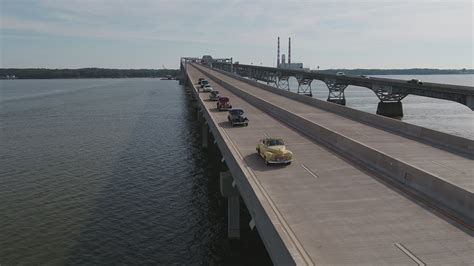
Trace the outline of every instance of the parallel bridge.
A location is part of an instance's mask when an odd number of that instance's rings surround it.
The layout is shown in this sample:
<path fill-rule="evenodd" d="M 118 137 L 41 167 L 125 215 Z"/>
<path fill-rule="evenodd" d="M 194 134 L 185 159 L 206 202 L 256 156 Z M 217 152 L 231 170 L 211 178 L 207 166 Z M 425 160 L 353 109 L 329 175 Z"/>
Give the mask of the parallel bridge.
<path fill-rule="evenodd" d="M 223 71 L 188 61 L 182 65 L 188 87 L 196 101 L 198 117 L 202 122 L 202 146 L 217 145 L 222 156 L 222 162 L 228 170 L 221 173 L 221 192 L 228 200 L 228 236 L 239 239 L 239 198 L 243 200 L 252 218 L 249 225 L 258 231 L 273 262 L 278 265 L 353 264 L 396 264 L 429 265 L 470 264 L 474 263 L 474 163 L 474 141 L 442 133 L 381 116 L 362 112 L 270 86 Z M 208 94 L 198 91 L 195 84 L 200 77 L 208 79 L 213 87 L 231 99 L 232 105 L 246 110 L 250 123 L 248 127 L 231 127 L 227 121 L 227 113 L 216 111 L 216 103 L 208 100 Z M 255 152 L 256 142 L 267 136 L 284 138 L 296 157 L 290 166 L 266 166 Z"/>
<path fill-rule="evenodd" d="M 345 105 L 346 101 L 344 91 L 350 85 L 364 87 L 373 91 L 380 101 L 377 110 L 377 114 L 393 117 L 399 117 L 403 116 L 403 112 L 401 100 L 408 95 L 416 95 L 453 101 L 467 106 L 474 111 L 474 87 L 424 82 L 422 84 L 410 83 L 405 80 L 348 75 L 346 76 L 324 73 L 320 71 L 315 71 L 292 69 L 287 69 L 241 64 L 234 64 L 227 60 L 219 60 L 212 62 L 212 67 L 235 73 L 241 76 L 265 82 L 277 88 L 286 90 L 290 90 L 288 79 L 293 76 L 298 82 L 298 87 L 297 92 L 305 95 L 312 96 L 312 91 L 311 84 L 313 80 L 319 80 L 325 83 L 329 90 L 327 101 Z"/>

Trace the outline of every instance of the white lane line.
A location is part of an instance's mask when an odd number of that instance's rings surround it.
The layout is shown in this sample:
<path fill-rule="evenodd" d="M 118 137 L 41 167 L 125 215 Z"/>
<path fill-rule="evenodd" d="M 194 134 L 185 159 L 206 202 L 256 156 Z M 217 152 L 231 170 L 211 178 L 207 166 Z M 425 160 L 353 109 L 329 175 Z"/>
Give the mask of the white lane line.
<path fill-rule="evenodd" d="M 417 265 L 421 266 L 425 266 L 426 264 L 417 257 L 409 250 L 400 243 L 394 243 L 395 246 L 399 249 L 405 254 L 413 260 Z"/>
<path fill-rule="evenodd" d="M 448 165 L 441 162 L 433 161 L 431 161 L 432 163 L 442 167 L 447 168 L 453 171 L 460 172 L 458 173 L 466 174 L 466 172 L 458 169 L 454 167 Z"/>
<path fill-rule="evenodd" d="M 265 131 L 264 134 L 266 138 L 270 138 L 270 137 Z"/>
<path fill-rule="evenodd" d="M 314 177 L 317 178 L 319 178 L 319 176 L 313 172 L 303 164 L 301 164 L 301 167 L 304 169 L 310 174 Z"/>

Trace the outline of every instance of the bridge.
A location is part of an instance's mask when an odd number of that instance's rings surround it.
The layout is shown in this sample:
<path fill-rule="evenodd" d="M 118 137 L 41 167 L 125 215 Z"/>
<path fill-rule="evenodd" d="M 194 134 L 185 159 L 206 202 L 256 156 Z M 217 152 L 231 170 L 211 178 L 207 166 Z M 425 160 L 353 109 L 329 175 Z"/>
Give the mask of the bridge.
<path fill-rule="evenodd" d="M 293 76 L 298 82 L 297 93 L 304 94 L 308 96 L 312 96 L 311 82 L 315 80 L 319 80 L 325 83 L 329 91 L 327 101 L 345 105 L 346 101 L 344 91 L 350 85 L 368 88 L 373 91 L 380 101 L 377 108 L 377 114 L 392 117 L 403 117 L 403 110 L 401 100 L 408 95 L 415 95 L 454 101 L 467 106 L 474 111 L 474 87 L 423 82 L 421 85 L 416 82 L 411 83 L 405 80 L 383 78 L 363 76 L 339 75 L 324 73 L 321 71 L 314 71 L 295 69 L 286 69 L 260 66 L 239 64 L 233 64 L 231 60 L 227 59 L 219 59 L 212 62 L 212 67 L 235 73 L 241 76 L 265 82 L 279 89 L 290 90 L 288 79 Z"/>
<path fill-rule="evenodd" d="M 202 123 L 202 146 L 216 145 L 222 157 L 221 192 L 228 202 L 228 237 L 240 238 L 240 222 L 239 205 L 242 199 L 252 218 L 248 223 L 251 228 L 256 228 L 273 262 L 278 265 L 359 264 L 403 264 L 424 265 L 471 264 L 474 260 L 474 171 L 473 167 L 474 141 L 409 124 L 383 116 L 361 112 L 350 108 L 277 88 L 237 75 L 233 69 L 229 72 L 204 65 L 200 60 L 182 60 L 184 79 L 195 102 L 198 118 Z M 242 107 L 250 120 L 249 127 L 232 127 L 227 123 L 227 112 L 218 112 L 207 94 L 199 91 L 196 84 L 199 78 L 206 78 L 221 95 L 228 96 L 234 107 Z M 267 136 L 284 138 L 295 157 L 293 163 L 287 166 L 266 166 L 254 150 L 258 140 Z"/>

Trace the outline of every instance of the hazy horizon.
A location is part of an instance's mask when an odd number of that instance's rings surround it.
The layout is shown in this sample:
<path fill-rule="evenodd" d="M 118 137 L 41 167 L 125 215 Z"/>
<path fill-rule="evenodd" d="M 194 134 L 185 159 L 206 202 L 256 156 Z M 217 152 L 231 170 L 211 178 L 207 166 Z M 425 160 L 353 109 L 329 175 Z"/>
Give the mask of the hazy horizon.
<path fill-rule="evenodd" d="M 292 37 L 292 62 L 304 62 L 305 67 L 325 69 L 402 69 L 413 68 L 456 69 L 473 69 L 473 29 L 472 2 L 463 0 L 449 1 L 416 0 L 378 1 L 341 0 L 333 1 L 230 1 L 223 3 L 216 1 L 163 1 L 143 0 L 133 1 L 117 0 L 87 1 L 73 0 L 66 1 L 56 0 L 1 0 L 0 47 L 0 68 L 51 68 L 68 69 L 87 68 L 140 69 L 179 69 L 179 57 L 210 55 L 214 57 L 233 57 L 235 61 L 245 64 L 272 66 L 276 64 L 276 38 L 281 37 L 281 53 L 287 54 L 288 37 Z"/>
<path fill-rule="evenodd" d="M 56 68 L 34 67 L 24 67 L 20 68 L 8 67 L 0 67 L 0 69 L 37 69 L 58 70 L 62 70 L 93 69 L 103 69 L 126 70 L 179 70 L 179 65 L 175 68 L 117 68 L 101 67 L 89 66 L 91 67 L 68 68 Z M 396 70 L 421 70 L 419 69 L 436 70 L 448 71 L 451 70 L 462 70 L 465 68 L 448 68 L 443 69 L 439 68 L 400 68 L 396 69 L 384 68 L 354 68 L 350 69 L 344 68 L 338 68 L 324 69 L 320 68 L 319 70 L 361 70 L 381 70 L 385 71 Z M 474 69 L 468 68 L 464 69 L 467 71 L 473 71 Z M 402 75 L 404 74 L 399 74 Z"/>

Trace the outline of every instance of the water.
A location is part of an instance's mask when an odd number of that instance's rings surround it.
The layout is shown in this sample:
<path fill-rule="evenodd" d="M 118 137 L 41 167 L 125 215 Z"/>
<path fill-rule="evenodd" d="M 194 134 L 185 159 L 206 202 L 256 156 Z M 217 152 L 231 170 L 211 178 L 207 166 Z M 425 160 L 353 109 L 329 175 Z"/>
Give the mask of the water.
<path fill-rule="evenodd" d="M 204 152 L 200 147 L 200 130 L 185 90 L 174 81 L 162 81 L 155 79 L 86 79 L 82 80 L 15 80 L 1 81 L 0 112 L 0 265 L 33 264 L 259 264 L 270 264 L 270 260 L 256 231 L 251 231 L 247 225 L 249 217 L 244 207 L 242 217 L 242 240 L 236 243 L 226 239 L 226 201 L 220 197 L 218 184 L 219 162 L 214 151 Z"/>
<path fill-rule="evenodd" d="M 200 128 L 186 91 L 174 81 L 163 81 L 155 79 L 84 79 L 80 80 L 0 80 L 0 265 L 37 264 L 202 264 L 267 265 L 271 263 L 257 232 L 248 229 L 249 215 L 242 207 L 242 240 L 235 242 L 226 239 L 226 200 L 220 197 L 218 184 L 220 165 L 215 150 L 203 151 L 200 146 Z M 410 96 L 403 101 L 406 121 L 466 137 L 473 138 L 473 113 L 466 107 L 456 103 L 421 97 Z M 374 113 L 378 101 L 372 91 L 363 88 L 349 87 L 346 92 L 348 106 Z M 472 85 L 472 75 L 467 76 L 422 76 L 422 80 Z M 323 99 L 327 98 L 327 89 L 324 84 L 315 82 L 313 86 L 315 97 Z"/>

